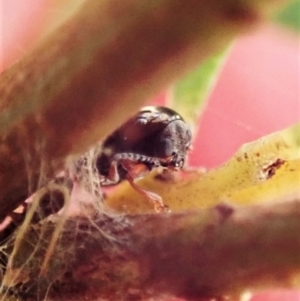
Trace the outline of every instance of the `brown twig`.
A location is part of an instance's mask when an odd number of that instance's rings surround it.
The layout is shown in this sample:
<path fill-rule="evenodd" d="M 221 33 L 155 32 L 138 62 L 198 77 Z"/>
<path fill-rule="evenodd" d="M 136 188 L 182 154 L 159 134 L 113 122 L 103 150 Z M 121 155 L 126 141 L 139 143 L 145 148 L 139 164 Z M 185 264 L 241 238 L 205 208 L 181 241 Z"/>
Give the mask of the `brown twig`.
<path fill-rule="evenodd" d="M 70 295 L 72 300 L 82 300 L 82 296 L 95 296 L 110 300 L 130 300 L 132 289 L 145 299 L 165 294 L 187 298 L 188 300 L 238 294 L 247 289 L 278 287 L 289 287 L 293 285 L 294 277 L 300 274 L 300 240 L 299 236 L 300 222 L 300 200 L 286 203 L 234 208 L 227 205 L 220 205 L 206 210 L 173 214 L 155 214 L 132 216 L 99 217 L 92 221 L 85 218 L 72 219 L 67 222 L 60 237 L 60 241 L 51 259 L 46 274 L 40 275 L 40 267 L 56 224 L 48 221 L 28 231 L 5 277 L 4 284 L 23 283 L 25 288 L 36 294 L 37 287 L 41 298 L 53 282 L 50 290 L 51 300 L 58 300 L 63 293 L 66 298 Z"/>

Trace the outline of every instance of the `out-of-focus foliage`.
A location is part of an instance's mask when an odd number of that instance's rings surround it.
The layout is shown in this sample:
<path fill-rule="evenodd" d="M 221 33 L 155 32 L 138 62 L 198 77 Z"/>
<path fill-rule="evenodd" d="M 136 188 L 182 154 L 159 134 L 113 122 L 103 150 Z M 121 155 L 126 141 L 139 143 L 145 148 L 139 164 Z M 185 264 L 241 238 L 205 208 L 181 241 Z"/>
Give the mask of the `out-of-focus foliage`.
<path fill-rule="evenodd" d="M 211 56 L 202 63 L 197 69 L 181 80 L 174 85 L 171 98 L 168 104 L 181 114 L 187 122 L 192 123 L 196 122 L 200 113 L 205 105 L 207 99 L 217 80 L 220 71 L 221 71 L 223 64 L 227 57 L 228 49 L 226 50 Z"/>
<path fill-rule="evenodd" d="M 290 3 L 284 8 L 275 16 L 274 20 L 298 32 L 299 34 L 300 30 L 300 0 L 295 0 Z"/>

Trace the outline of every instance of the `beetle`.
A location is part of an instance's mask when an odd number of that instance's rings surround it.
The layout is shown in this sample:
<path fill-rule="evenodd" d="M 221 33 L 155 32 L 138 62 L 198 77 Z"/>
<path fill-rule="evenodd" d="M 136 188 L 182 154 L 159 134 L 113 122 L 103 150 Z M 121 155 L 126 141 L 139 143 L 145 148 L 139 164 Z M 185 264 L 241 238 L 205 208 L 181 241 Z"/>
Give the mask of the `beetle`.
<path fill-rule="evenodd" d="M 98 148 L 94 151 L 85 154 L 73 162 L 72 171 L 68 170 L 66 178 L 62 181 L 59 177 L 54 180 L 54 183 L 69 183 L 67 188 L 71 191 L 74 180 L 83 184 L 86 189 L 98 195 L 98 177 L 100 174 L 100 186 L 110 185 L 114 185 L 124 180 L 128 180 L 132 187 L 143 196 L 154 203 L 154 207 L 157 212 L 168 211 L 160 196 L 154 193 L 141 188 L 134 181 L 157 167 L 162 167 L 169 170 L 178 170 L 183 168 L 186 159 L 187 153 L 191 148 L 192 135 L 188 126 L 180 115 L 170 108 L 159 106 L 149 106 L 143 108 L 126 122 L 117 129 L 103 141 L 100 152 L 98 152 Z M 88 184 L 91 180 L 84 171 L 89 169 L 89 164 L 94 164 L 94 159 L 88 160 L 91 155 L 93 159 L 95 153 L 96 159 L 96 171 L 93 167 L 94 179 L 97 179 L 96 183 Z M 21 214 L 13 212 L 9 214 L 9 218 L 17 223 L 22 222 L 26 212 L 27 205 L 25 202 L 21 206 L 25 208 Z M 47 202 L 51 199 L 51 195 L 46 193 L 44 202 L 42 198 L 44 216 L 49 214 L 48 210 L 52 204 Z M 61 203 L 56 211 L 58 211 L 63 205 L 59 191 L 48 191 L 52 193 L 53 198 Z M 74 175 L 69 179 L 70 173 Z M 38 221 L 41 217 L 36 215 Z"/>
<path fill-rule="evenodd" d="M 102 186 L 115 184 L 127 179 L 133 188 L 148 199 L 154 202 L 155 210 L 159 212 L 163 211 L 167 211 L 167 207 L 163 204 L 161 197 L 154 193 L 143 189 L 135 183 L 135 179 L 142 177 L 156 167 L 162 167 L 169 170 L 177 170 L 182 169 L 186 160 L 187 154 L 191 147 L 192 136 L 190 128 L 180 115 L 170 108 L 159 106 L 148 106 L 143 108 L 104 140 L 102 144 L 102 149 L 96 161 L 96 166 L 100 176 L 100 182 Z"/>

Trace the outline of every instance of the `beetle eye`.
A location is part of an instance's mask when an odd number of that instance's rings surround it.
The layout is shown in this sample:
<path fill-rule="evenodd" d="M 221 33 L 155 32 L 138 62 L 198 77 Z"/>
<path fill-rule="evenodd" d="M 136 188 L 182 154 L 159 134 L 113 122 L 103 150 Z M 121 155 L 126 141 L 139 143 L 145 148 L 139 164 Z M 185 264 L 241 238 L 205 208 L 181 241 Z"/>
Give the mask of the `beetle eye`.
<path fill-rule="evenodd" d="M 163 158 L 172 156 L 174 147 L 172 140 L 168 138 L 164 138 L 159 140 L 156 146 L 156 153 L 157 157 Z"/>

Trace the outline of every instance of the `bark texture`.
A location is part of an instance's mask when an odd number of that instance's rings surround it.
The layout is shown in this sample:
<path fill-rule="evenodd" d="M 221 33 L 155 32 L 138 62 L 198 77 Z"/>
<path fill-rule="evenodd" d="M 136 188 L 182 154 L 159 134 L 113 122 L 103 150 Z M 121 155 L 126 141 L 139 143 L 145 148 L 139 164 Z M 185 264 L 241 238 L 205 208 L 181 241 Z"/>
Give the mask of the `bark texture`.
<path fill-rule="evenodd" d="M 166 295 L 198 300 L 224 296 L 236 296 L 245 290 L 275 287 L 293 287 L 300 271 L 300 201 L 296 200 L 282 204 L 234 208 L 223 204 L 206 210 L 173 214 L 155 214 L 131 216 L 97 216 L 93 220 L 82 217 L 74 218 L 67 221 L 46 270 L 41 271 L 41 265 L 57 224 L 49 219 L 28 230 L 10 264 L 3 283 L 8 287 L 18 283 L 18 287 L 36 296 L 37 290 L 41 297 L 47 292 L 55 300 L 60 300 L 61 293 L 66 299 L 69 293 L 73 300 L 82 300 L 82 296 L 96 296 L 105 300 L 132 300 L 132 292 L 144 299 Z"/>

